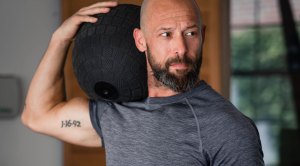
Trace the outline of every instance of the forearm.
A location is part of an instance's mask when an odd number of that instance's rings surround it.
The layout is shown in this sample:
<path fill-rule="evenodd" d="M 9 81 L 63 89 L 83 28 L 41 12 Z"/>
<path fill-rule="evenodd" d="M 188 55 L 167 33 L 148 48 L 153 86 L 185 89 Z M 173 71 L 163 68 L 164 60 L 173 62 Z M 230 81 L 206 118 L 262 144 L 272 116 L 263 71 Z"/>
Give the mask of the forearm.
<path fill-rule="evenodd" d="M 41 115 L 52 109 L 54 107 L 65 100 L 65 94 L 64 81 L 63 70 L 68 49 L 71 42 L 66 40 L 61 39 L 57 33 L 54 33 L 50 41 L 48 48 L 43 57 L 36 71 L 30 85 L 26 99 L 25 103 L 25 107 L 23 115 L 23 118 L 30 118 L 30 116 L 34 116 Z"/>

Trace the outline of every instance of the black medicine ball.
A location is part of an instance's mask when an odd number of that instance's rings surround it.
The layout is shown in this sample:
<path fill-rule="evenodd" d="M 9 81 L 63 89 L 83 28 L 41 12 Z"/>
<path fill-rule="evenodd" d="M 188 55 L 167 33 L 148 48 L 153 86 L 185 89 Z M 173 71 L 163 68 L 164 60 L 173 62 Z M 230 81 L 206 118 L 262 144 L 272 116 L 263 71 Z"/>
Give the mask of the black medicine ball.
<path fill-rule="evenodd" d="M 139 28 L 140 14 L 140 6 L 126 4 L 122 4 L 111 9 L 110 13 L 94 15 L 99 19 L 96 23 L 83 23 L 76 36 L 73 51 L 73 64 L 74 72 L 80 86 L 90 98 L 98 100 L 101 99 L 118 102 L 134 101 L 146 98 L 148 94 L 146 59 L 144 53 L 139 52 L 135 45 L 133 34 L 134 28 Z"/>

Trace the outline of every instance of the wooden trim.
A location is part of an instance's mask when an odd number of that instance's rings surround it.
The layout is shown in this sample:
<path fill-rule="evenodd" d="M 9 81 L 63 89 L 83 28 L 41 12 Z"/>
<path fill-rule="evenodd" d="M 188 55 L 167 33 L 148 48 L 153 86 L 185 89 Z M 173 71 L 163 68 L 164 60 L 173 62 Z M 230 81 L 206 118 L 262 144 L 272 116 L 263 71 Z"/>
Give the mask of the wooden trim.
<path fill-rule="evenodd" d="M 222 50 L 220 54 L 221 58 L 221 92 L 224 97 L 228 99 L 230 98 L 230 87 L 231 67 L 231 63 L 230 38 L 230 0 L 222 0 L 220 6 L 221 4 L 220 20 L 221 18 L 221 50 Z"/>

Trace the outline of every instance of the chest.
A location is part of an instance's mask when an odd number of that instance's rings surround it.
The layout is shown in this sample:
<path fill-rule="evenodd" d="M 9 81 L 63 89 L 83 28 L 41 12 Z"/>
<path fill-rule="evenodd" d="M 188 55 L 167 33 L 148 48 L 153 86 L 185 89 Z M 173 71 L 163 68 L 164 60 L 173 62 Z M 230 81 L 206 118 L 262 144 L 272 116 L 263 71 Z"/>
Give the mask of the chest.
<path fill-rule="evenodd" d="M 111 115 L 102 117 L 102 121 L 101 123 L 105 147 L 107 155 L 107 160 L 116 161 L 121 159 L 125 166 L 124 162 L 129 162 L 128 165 L 147 165 L 144 163 L 149 163 L 148 165 L 199 165 L 203 159 L 201 158 L 202 154 L 200 148 L 200 139 L 195 118 L 191 112 L 184 107 L 177 109 L 161 108 L 153 111 L 147 112 L 136 110 L 126 112 L 122 111 L 123 112 L 114 111 Z"/>

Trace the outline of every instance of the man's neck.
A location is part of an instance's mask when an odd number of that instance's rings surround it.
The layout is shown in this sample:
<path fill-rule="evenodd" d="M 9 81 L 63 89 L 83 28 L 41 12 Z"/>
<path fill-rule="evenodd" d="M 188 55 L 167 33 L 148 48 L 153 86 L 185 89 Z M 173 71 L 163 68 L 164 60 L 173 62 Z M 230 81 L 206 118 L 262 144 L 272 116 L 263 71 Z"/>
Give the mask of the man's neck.
<path fill-rule="evenodd" d="M 152 76 L 150 77 L 148 77 L 148 96 L 151 97 L 167 97 L 172 96 L 178 94 L 178 92 L 175 92 L 169 88 L 164 85 Z"/>
<path fill-rule="evenodd" d="M 167 97 L 172 96 L 178 94 L 178 92 L 175 92 L 167 88 L 163 87 L 148 87 L 149 98 L 150 97 Z"/>

